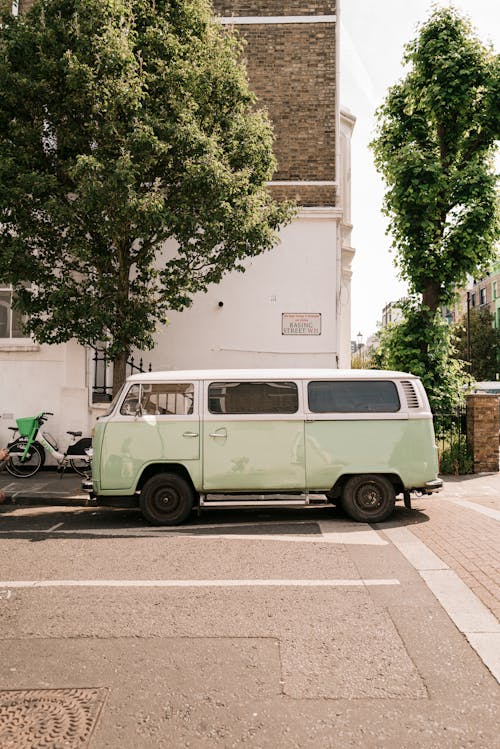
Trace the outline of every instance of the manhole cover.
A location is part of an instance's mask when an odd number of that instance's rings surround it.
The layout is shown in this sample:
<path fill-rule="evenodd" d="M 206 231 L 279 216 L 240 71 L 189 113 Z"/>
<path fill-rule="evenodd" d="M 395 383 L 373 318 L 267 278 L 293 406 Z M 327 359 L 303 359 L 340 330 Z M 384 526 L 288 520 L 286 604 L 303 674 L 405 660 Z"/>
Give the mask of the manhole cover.
<path fill-rule="evenodd" d="M 101 688 L 82 688 L 80 689 L 56 689 L 0 691 L 0 748 L 9 749 L 72 749 L 77 747 L 83 749 L 87 746 L 108 690 Z"/>

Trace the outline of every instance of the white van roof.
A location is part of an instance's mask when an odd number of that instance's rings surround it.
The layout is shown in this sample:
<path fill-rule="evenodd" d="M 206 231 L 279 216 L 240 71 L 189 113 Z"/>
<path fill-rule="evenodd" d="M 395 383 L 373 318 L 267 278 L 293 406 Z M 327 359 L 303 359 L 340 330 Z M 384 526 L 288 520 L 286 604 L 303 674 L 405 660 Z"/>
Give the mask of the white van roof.
<path fill-rule="evenodd" d="M 265 380 L 270 379 L 275 380 L 316 379 L 384 380 L 391 379 L 419 379 L 410 373 L 393 371 L 379 370 L 345 369 L 320 369 L 288 368 L 282 369 L 263 368 L 259 369 L 223 369 L 201 370 L 162 371 L 134 374 L 127 378 L 127 382 L 139 382 L 143 383 L 163 381 L 209 380 L 214 381 L 232 381 L 242 379 Z"/>

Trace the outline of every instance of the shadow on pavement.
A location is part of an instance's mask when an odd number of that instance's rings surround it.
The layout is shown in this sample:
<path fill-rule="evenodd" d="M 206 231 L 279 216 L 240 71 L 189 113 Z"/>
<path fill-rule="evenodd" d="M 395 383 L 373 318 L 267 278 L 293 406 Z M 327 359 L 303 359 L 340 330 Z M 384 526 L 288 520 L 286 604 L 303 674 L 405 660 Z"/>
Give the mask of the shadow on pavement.
<path fill-rule="evenodd" d="M 321 522 L 330 521 L 329 532 L 348 534 L 373 531 L 373 525 L 354 522 L 338 507 L 287 509 L 260 510 L 256 509 L 217 510 L 205 511 L 200 516 L 194 512 L 186 522 L 179 526 L 152 526 L 146 523 L 139 510 L 133 509 L 88 507 L 21 507 L 4 505 L 0 510 L 0 539 L 26 539 L 38 542 L 51 539 L 93 538 L 97 539 L 174 536 L 203 536 L 220 535 L 259 536 L 264 540 L 266 536 L 287 535 L 293 536 L 322 537 Z M 386 527 L 399 527 L 427 522 L 429 518 L 422 509 L 409 510 L 398 505 L 390 519 L 385 523 L 377 524 L 377 531 Z"/>

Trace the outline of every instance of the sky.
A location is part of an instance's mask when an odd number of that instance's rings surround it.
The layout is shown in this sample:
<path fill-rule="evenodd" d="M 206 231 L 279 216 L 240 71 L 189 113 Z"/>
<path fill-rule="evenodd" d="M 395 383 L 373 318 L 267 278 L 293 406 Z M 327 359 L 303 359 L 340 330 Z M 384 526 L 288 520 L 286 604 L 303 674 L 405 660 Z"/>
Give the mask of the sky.
<path fill-rule="evenodd" d="M 340 0 L 341 35 L 340 40 L 340 106 L 352 112 L 356 119 L 352 142 L 352 245 L 356 252 L 352 267 L 351 337 L 353 341 L 360 332 L 364 343 L 376 330 L 377 322 L 381 320 L 382 310 L 387 302 L 397 300 L 406 293 L 406 285 L 398 278 L 390 249 L 391 239 L 386 234 L 387 219 L 381 213 L 385 186 L 381 177 L 374 168 L 372 154 L 368 146 L 375 133 L 375 110 L 383 101 L 389 87 L 406 75 L 401 63 L 405 44 L 416 37 L 418 24 L 425 21 L 431 13 L 433 4 L 428 0 Z M 498 52 L 500 37 L 500 2 L 496 0 L 455 0 L 452 4 L 464 15 L 469 16 L 482 41 L 492 43 Z M 437 2 L 436 5 L 449 5 L 449 2 Z"/>

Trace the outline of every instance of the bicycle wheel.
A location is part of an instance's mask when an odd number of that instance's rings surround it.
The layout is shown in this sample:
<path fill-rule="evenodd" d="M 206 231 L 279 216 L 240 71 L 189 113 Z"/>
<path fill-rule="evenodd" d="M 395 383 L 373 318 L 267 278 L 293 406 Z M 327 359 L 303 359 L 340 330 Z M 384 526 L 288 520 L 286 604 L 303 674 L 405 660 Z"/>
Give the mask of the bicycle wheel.
<path fill-rule="evenodd" d="M 74 459 L 70 459 L 69 462 L 70 467 L 78 474 L 84 477 L 88 476 L 90 474 L 91 470 L 90 460 L 87 460 L 83 458 L 78 458 Z"/>
<path fill-rule="evenodd" d="M 6 469 L 11 475 L 24 478 L 32 476 L 40 469 L 44 462 L 44 455 L 42 447 L 33 442 L 23 460 L 23 457 L 27 443 L 27 438 L 20 438 L 8 445 L 9 455 L 9 459 L 6 464 Z"/>

